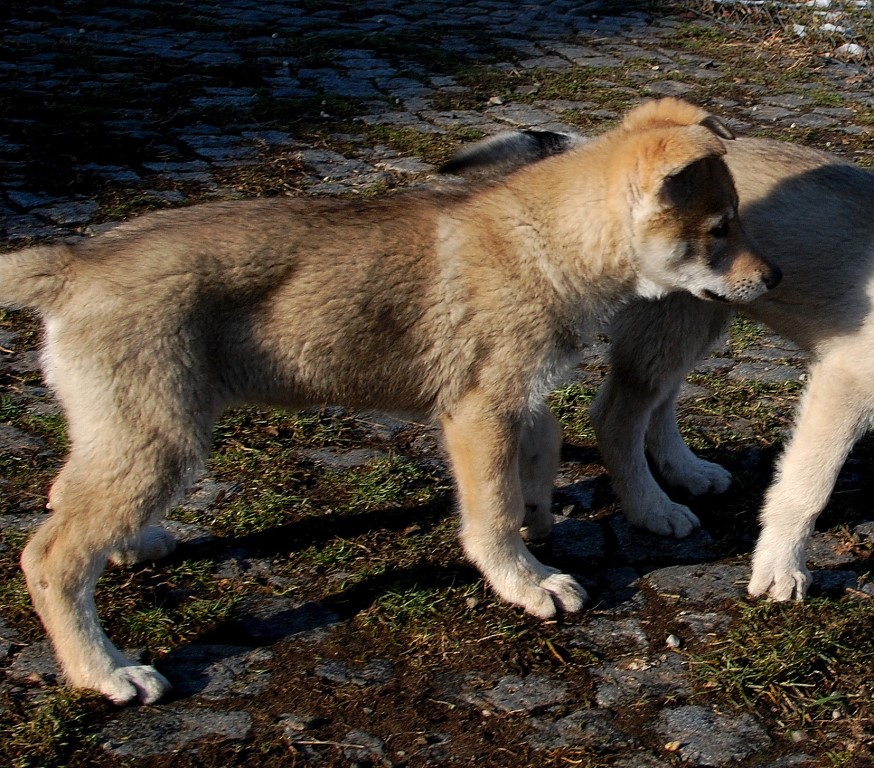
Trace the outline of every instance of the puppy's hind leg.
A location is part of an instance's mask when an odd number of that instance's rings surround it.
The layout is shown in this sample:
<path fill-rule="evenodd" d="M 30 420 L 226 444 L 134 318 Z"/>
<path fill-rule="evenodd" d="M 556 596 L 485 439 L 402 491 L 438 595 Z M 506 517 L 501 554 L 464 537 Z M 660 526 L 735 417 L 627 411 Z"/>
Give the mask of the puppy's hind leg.
<path fill-rule="evenodd" d="M 562 436 L 562 430 L 558 421 L 543 403 L 522 426 L 519 455 L 520 475 L 525 512 L 522 534 L 524 539 L 532 541 L 543 539 L 550 533 L 553 523 L 551 508 L 553 487 L 559 464 Z"/>
<path fill-rule="evenodd" d="M 795 431 L 780 460 L 776 480 L 767 492 L 761 516 L 762 529 L 754 552 L 751 580 L 747 590 L 753 595 L 767 595 L 776 600 L 802 599 L 809 585 L 810 575 L 805 563 L 805 548 L 817 517 L 827 503 L 840 470 L 853 445 L 867 427 L 874 409 L 874 392 L 870 386 L 874 371 L 862 369 L 862 365 L 870 353 L 866 345 L 859 348 L 834 351 L 812 366 L 809 385 L 803 397 Z"/>
<path fill-rule="evenodd" d="M 34 535 L 22 554 L 21 561 L 33 603 L 53 644 L 62 668 L 71 686 L 95 689 L 119 704 L 137 699 L 147 704 L 156 701 L 170 685 L 153 667 L 133 664 L 108 639 L 99 625 L 93 591 L 110 553 L 138 540 L 144 525 L 159 516 L 176 497 L 203 456 L 201 451 L 144 430 L 137 435 L 121 434 L 116 428 L 107 431 L 105 441 L 92 440 L 85 449 L 78 445 L 74 428 L 72 453 L 51 491 L 53 515 Z"/>
<path fill-rule="evenodd" d="M 145 528 L 130 542 L 125 542 L 123 546 L 112 551 L 108 557 L 113 564 L 130 566 L 139 563 L 159 560 L 171 554 L 176 549 L 176 540 L 170 532 L 158 525 L 150 525 Z"/>

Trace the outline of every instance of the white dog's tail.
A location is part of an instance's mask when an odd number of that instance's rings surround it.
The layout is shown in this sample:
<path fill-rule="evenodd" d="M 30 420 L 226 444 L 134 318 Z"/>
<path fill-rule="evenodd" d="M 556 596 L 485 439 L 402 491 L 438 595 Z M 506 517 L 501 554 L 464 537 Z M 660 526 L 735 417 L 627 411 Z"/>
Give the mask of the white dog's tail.
<path fill-rule="evenodd" d="M 578 134 L 530 129 L 502 132 L 464 147 L 440 168 L 440 173 L 471 177 L 496 178 L 510 173 L 524 166 L 557 154 L 561 154 L 585 142 L 585 138 Z"/>
<path fill-rule="evenodd" d="M 68 267 L 73 258 L 72 249 L 63 243 L 54 245 L 38 246 L 0 255 L 0 305 L 11 308 L 32 308 L 40 310 L 47 310 L 57 303 L 61 296 L 68 277 Z"/>

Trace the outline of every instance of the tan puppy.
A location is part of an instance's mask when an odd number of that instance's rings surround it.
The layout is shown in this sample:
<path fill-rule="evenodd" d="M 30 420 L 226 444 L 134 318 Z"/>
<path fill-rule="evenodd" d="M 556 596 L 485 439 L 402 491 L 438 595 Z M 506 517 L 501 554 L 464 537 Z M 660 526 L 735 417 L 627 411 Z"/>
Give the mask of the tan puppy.
<path fill-rule="evenodd" d="M 761 513 L 762 530 L 754 553 L 749 593 L 783 600 L 803 598 L 811 580 L 805 561 L 805 548 L 816 519 L 828 500 L 838 474 L 852 446 L 871 424 L 874 406 L 874 174 L 826 152 L 772 140 L 750 138 L 728 142 L 725 159 L 737 184 L 744 226 L 765 256 L 779 264 L 785 276 L 778 289 L 743 306 L 741 311 L 796 343 L 814 358 L 793 434 L 784 452 Z M 611 327 L 611 371 L 593 406 L 592 415 L 604 461 L 630 523 L 659 533 L 685 536 L 700 524 L 688 508 L 671 500 L 652 476 L 644 451 L 648 452 L 662 479 L 693 494 L 727 490 L 732 478 L 722 467 L 696 457 L 686 446 L 676 426 L 675 399 L 686 374 L 724 332 L 733 309 L 684 294 L 675 294 L 655 302 L 634 302 L 616 316 Z M 503 134 L 463 150 L 449 165 L 451 170 L 493 177 L 580 145 L 582 136 L 529 131 Z"/>
<path fill-rule="evenodd" d="M 492 185 L 459 191 L 414 193 L 361 202 L 275 199 L 211 204 L 148 215 L 89 241 L 28 249 L 0 257 L 0 302 L 39 309 L 45 321 L 44 369 L 67 414 L 72 450 L 49 495 L 54 515 L 33 537 L 21 557 L 30 593 L 70 683 L 99 690 L 115 702 L 157 700 L 169 685 L 153 667 L 134 665 L 111 644 L 98 625 L 93 588 L 110 555 L 126 562 L 169 552 L 173 541 L 153 524 L 179 496 L 208 454 L 212 424 L 226 406 L 246 401 L 293 406 L 339 403 L 440 419 L 458 487 L 464 550 L 499 595 L 540 618 L 580 608 L 586 595 L 573 578 L 542 565 L 529 553 L 519 532 L 524 523 L 536 534 L 549 530 L 551 482 L 558 462 L 559 428 L 544 406 L 544 395 L 576 360 L 589 328 L 633 297 L 657 298 L 676 289 L 727 301 L 752 300 L 777 281 L 778 271 L 749 248 L 736 218 L 736 195 L 708 114 L 674 99 L 639 107 L 619 128 L 574 151 L 525 169 Z"/>

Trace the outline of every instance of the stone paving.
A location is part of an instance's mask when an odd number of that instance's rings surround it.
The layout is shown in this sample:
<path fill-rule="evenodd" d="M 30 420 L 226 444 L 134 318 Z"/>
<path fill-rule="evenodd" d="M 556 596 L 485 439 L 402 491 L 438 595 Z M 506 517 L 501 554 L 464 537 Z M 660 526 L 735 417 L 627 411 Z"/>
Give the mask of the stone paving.
<path fill-rule="evenodd" d="M 481 0 L 461 4 L 437 0 L 373 0 L 352 4 L 278 0 L 246 0 L 186 7 L 175 2 L 65 2 L 63 12 L 40 2 L 7 2 L 0 15 L 0 228 L 6 248 L 48 238 L 79 236 L 103 229 L 125 195 L 148 207 L 247 194 L 246 169 L 271 168 L 285 183 L 268 191 L 295 194 L 339 194 L 428 181 L 435 167 L 415 150 L 392 149 L 387 130 L 451 140 L 523 126 L 563 129 L 580 125 L 571 115 L 609 124 L 617 110 L 522 89 L 518 101 L 485 93 L 474 109 L 472 86 L 450 70 L 447 60 L 495 69 L 568 73 L 597 68 L 600 86 L 642 98 L 669 94 L 696 98 L 724 67 L 706 55 L 673 49 L 668 42 L 685 19 L 598 2 Z M 717 639 L 733 620 L 722 606 L 741 597 L 748 567 L 742 557 L 716 557 L 708 533 L 672 542 L 628 530 L 620 516 L 597 522 L 566 513 L 592 506 L 592 490 L 567 461 L 559 478 L 559 508 L 551 554 L 561 562 L 597 564 L 598 611 L 561 629 L 564 645 L 589 651 L 601 661 L 590 670 L 591 698 L 579 705 L 565 681 L 538 674 L 449 675 L 428 694 L 451 703 L 446 710 L 515 715 L 519 740 L 534 754 L 582 745 L 627 768 L 663 768 L 670 765 L 760 765 L 772 768 L 820 764 L 799 745 L 794 750 L 750 714 L 690 703 L 693 683 L 682 646 Z M 342 740 L 329 743 L 314 736 L 320 723 L 296 707 L 292 691 L 283 717 L 265 725 L 254 703 L 269 690 L 284 653 L 342 639 L 350 621 L 322 605 L 259 596 L 239 607 L 238 631 L 228 643 L 192 644 L 173 653 L 161 668 L 175 684 L 175 699 L 155 707 L 122 709 L 108 717 L 99 737 L 106 765 L 136 764 L 153 758 L 186 755 L 193 765 L 202 744 L 245 743 L 272 729 L 289 743 L 289 764 L 440 765 L 469 761 L 438 724 L 424 724 L 414 753 L 395 751 L 389 734 L 352 727 Z M 740 132 L 830 131 L 832 146 L 871 131 L 858 109 L 874 106 L 874 83 L 863 63 L 834 57 L 818 75 L 855 106 L 826 106 L 812 89 L 776 94 L 750 82 L 742 99 L 709 96 L 707 103 Z M 766 334 L 737 356 L 721 349 L 699 369 L 743 381 L 782 382 L 803 378 L 804 356 L 780 339 Z M 27 643 L 0 611 L 0 656 L 5 694 L 36 696 L 57 677 L 46 643 Z M 310 669 L 314 685 L 360 691 L 362 700 L 401 679 L 394 659 L 321 660 Z M 839 552 L 837 535 L 817 532 L 811 554 L 822 589 L 874 594 L 846 565 L 854 555 Z M 215 572 L 232 581 L 271 577 L 271 564 L 242 550 L 227 554 Z M 51 451 L 40 438 L 0 424 L 0 448 L 24 457 Z M 34 354 L 14 354 L 18 337 L 8 332 L 1 339 L 4 372 L 34 370 Z M 358 466 L 382 454 L 370 448 L 345 453 L 324 449 L 314 460 L 339 467 Z M 27 530 L 43 518 L 36 510 L 1 509 L 3 528 Z M 206 509 L 229 489 L 205 477 L 187 503 Z M 604 374 L 604 345 L 594 345 L 578 375 L 593 384 Z M 658 716 L 632 733 L 624 725 L 637 702 L 658 702 Z M 650 616 L 661 600 L 673 601 L 678 623 L 670 636 Z M 402 425 L 374 418 L 370 445 L 389 446 Z M 30 387 L 19 396 L 34 411 L 53 412 L 56 407 L 45 389 Z M 295 108 L 338 127 L 325 141 L 293 114 Z M 175 524 L 193 553 L 211 540 L 207 529 Z M 417 55 L 416 46 L 436 40 L 444 58 Z M 862 523 L 851 532 L 862 542 L 874 538 L 874 523 Z M 688 385 L 683 398 L 700 397 L 699 385 Z M 855 155 L 874 154 L 870 143 Z"/>

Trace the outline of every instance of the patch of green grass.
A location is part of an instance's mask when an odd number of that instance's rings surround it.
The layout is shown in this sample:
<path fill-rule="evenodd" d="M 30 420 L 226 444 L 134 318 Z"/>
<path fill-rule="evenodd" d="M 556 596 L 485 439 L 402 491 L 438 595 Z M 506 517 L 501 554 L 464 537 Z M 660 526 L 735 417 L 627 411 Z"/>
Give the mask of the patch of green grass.
<path fill-rule="evenodd" d="M 350 444 L 357 436 L 355 419 L 343 409 L 332 408 L 292 411 L 251 407 L 241 407 L 227 411 L 214 429 L 214 441 L 217 452 L 233 453 L 238 450 L 247 453 L 255 453 L 272 448 L 284 448 L 297 444 L 305 444 L 310 447 L 316 446 Z"/>
<path fill-rule="evenodd" d="M 407 506 L 415 506 L 429 503 L 443 486 L 435 483 L 433 475 L 411 460 L 398 456 L 392 456 L 360 467 L 356 467 L 339 473 L 329 473 L 322 482 L 334 490 L 335 505 L 353 512 L 363 512 Z"/>
<path fill-rule="evenodd" d="M 757 323 L 741 315 L 736 315 L 733 319 L 730 327 L 729 344 L 730 350 L 732 355 L 737 355 L 750 348 L 759 344 L 765 335 L 765 330 Z"/>
<path fill-rule="evenodd" d="M 597 386 L 584 386 L 574 383 L 556 390 L 550 394 L 547 402 L 551 410 L 561 423 L 565 439 L 592 441 L 596 439 L 589 415 L 589 409 L 598 390 Z"/>
<path fill-rule="evenodd" d="M 715 45 L 723 45 L 729 43 L 732 38 L 728 31 L 712 23 L 688 22 L 679 24 L 675 27 L 671 37 L 673 41 L 684 44 L 685 48 L 692 50 L 703 50 L 712 51 Z"/>
<path fill-rule="evenodd" d="M 107 631 L 120 647 L 146 645 L 151 652 L 160 655 L 215 628 L 228 618 L 237 600 L 230 587 L 213 575 L 213 563 L 207 561 L 186 561 L 179 564 L 133 569 L 109 569 L 98 584 L 96 596 Z"/>
<path fill-rule="evenodd" d="M 469 142 L 481 139 L 484 135 L 481 131 L 464 127 L 454 129 L 446 133 L 424 133 L 413 128 L 402 126 L 377 125 L 369 128 L 367 134 L 372 144 L 383 144 L 403 154 L 417 156 L 426 162 L 438 165 L 446 161 L 457 148 L 460 142 Z"/>
<path fill-rule="evenodd" d="M 874 600 L 810 600 L 802 604 L 759 603 L 743 606 L 740 619 L 724 639 L 689 655 L 699 692 L 720 694 L 739 707 L 763 709 L 788 727 L 800 728 L 831 719 L 835 711 L 852 714 L 860 709 L 871 710 L 870 693 L 857 690 L 855 680 L 859 670 L 869 668 L 874 654 Z"/>
<path fill-rule="evenodd" d="M 118 221 L 154 210 L 166 207 L 166 203 L 162 202 L 159 197 L 136 190 L 124 189 L 114 189 L 101 195 L 99 217 L 100 221 Z"/>
<path fill-rule="evenodd" d="M 209 518 L 212 530 L 221 536 L 240 537 L 254 534 L 277 528 L 288 523 L 292 518 L 310 511 L 311 507 L 304 496 L 282 490 L 267 487 L 240 494 Z M 190 521 L 189 516 L 176 514 L 177 520 Z"/>
<path fill-rule="evenodd" d="M 804 95 L 811 99 L 816 106 L 825 107 L 840 107 L 845 105 L 847 97 L 831 88 L 823 87 L 817 87 L 805 91 Z"/>
<path fill-rule="evenodd" d="M 17 712 L 8 712 L 0 725 L 0 763 L 11 768 L 64 768 L 77 753 L 86 748 L 95 748 L 99 743 L 91 711 L 100 704 L 98 694 L 62 689 L 52 697 L 38 699 L 34 706 L 20 706 Z"/>
<path fill-rule="evenodd" d="M 23 574 L 20 569 L 18 559 L 26 541 L 26 536 L 19 531 L 3 531 L 0 540 L 7 549 L 0 554 L 0 603 L 3 607 L 3 617 L 22 629 L 28 628 L 36 631 L 38 624 L 30 600 Z"/>
<path fill-rule="evenodd" d="M 0 422 L 11 422 L 21 417 L 25 412 L 24 407 L 20 404 L 15 402 L 5 393 L 0 396 Z"/>
<path fill-rule="evenodd" d="M 357 617 L 357 629 L 373 637 L 373 644 L 394 646 L 415 667 L 443 666 L 448 658 L 462 654 L 472 664 L 493 664 L 495 659 L 501 659 L 502 669 L 522 675 L 534 669 L 565 670 L 590 666 L 598 660 L 585 649 L 567 647 L 559 626 L 554 622 L 540 622 L 523 615 L 517 610 L 492 598 L 479 578 L 469 583 L 428 584 L 416 583 L 400 583 L 388 589 Z"/>
<path fill-rule="evenodd" d="M 706 450 L 725 445 L 735 448 L 751 442 L 760 446 L 769 446 L 779 443 L 793 415 L 793 408 L 803 386 L 797 381 L 769 382 L 729 379 L 723 376 L 694 373 L 689 376 L 689 382 L 709 389 L 708 395 L 684 401 L 679 408 L 681 432 L 692 450 Z"/>
<path fill-rule="evenodd" d="M 66 420 L 61 414 L 45 414 L 33 413 L 27 415 L 25 419 L 28 430 L 46 438 L 53 447 L 65 453 L 69 446 L 69 440 Z"/>
<path fill-rule="evenodd" d="M 363 620 L 367 622 L 385 623 L 394 627 L 420 627 L 436 624 L 446 617 L 446 613 L 458 609 L 459 605 L 475 600 L 481 588 L 476 584 L 450 588 L 424 587 L 417 584 L 399 586 L 391 589 L 378 598 L 367 612 Z"/>

